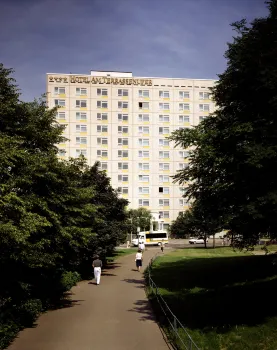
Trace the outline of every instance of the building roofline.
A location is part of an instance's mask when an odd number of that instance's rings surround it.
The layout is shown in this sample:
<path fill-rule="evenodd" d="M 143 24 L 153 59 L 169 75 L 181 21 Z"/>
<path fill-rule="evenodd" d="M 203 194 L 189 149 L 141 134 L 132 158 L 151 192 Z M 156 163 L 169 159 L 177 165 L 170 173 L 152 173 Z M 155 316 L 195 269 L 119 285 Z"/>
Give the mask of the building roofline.
<path fill-rule="evenodd" d="M 178 80 L 186 80 L 203 81 L 218 81 L 218 79 L 206 78 L 178 78 L 168 77 L 142 76 L 133 76 L 129 78 L 132 79 L 140 78 L 151 79 L 159 79 Z M 46 75 L 66 75 L 83 76 L 87 76 L 91 77 L 91 75 L 90 74 L 86 74 L 68 73 L 46 73 Z M 112 72 L 125 73 L 133 73 L 131 72 L 124 72 L 114 71 Z M 99 72 L 107 72 L 105 71 L 96 71 Z"/>

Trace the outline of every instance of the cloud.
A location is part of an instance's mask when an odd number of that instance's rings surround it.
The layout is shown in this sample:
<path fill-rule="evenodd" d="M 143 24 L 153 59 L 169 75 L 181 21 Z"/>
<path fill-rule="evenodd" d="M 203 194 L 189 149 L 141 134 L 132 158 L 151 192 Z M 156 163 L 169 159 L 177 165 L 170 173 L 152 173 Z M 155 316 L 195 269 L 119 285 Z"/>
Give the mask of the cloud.
<path fill-rule="evenodd" d="M 15 68 L 18 82 L 23 91 L 23 98 L 29 100 L 45 91 L 45 76 L 46 72 L 89 73 L 90 69 L 131 71 L 138 76 L 157 76 L 202 78 L 213 78 L 225 68 L 224 52 L 226 48 L 226 42 L 231 40 L 232 32 L 229 24 L 247 15 L 249 19 L 266 14 L 266 9 L 262 0 L 150 0 L 58 0 L 16 0 L 12 1 L 2 0 L 0 18 L 0 42 L 2 62 L 7 66 Z"/>

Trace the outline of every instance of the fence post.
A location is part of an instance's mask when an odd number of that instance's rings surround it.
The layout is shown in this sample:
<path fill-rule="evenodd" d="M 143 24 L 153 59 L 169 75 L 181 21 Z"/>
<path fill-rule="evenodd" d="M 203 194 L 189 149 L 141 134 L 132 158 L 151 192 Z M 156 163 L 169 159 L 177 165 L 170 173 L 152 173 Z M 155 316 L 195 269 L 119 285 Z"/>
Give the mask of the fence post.
<path fill-rule="evenodd" d="M 173 323 L 175 332 L 177 332 L 177 321 L 175 316 L 174 315 Z"/>

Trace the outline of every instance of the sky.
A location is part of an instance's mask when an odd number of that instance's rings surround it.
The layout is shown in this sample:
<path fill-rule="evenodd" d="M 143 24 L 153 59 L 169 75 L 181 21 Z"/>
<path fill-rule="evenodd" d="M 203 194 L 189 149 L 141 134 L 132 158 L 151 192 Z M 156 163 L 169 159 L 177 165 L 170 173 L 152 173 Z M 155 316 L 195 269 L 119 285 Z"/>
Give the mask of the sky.
<path fill-rule="evenodd" d="M 228 42 L 232 41 L 233 32 L 230 23 L 245 18 L 250 21 L 257 17 L 265 16 L 268 12 L 263 0 L 1 0 L 0 23 L 0 61 L 4 66 L 15 70 L 14 76 L 22 92 L 21 100 L 31 101 L 45 92 L 46 86 L 46 73 L 61 73 L 90 74 L 90 70 L 117 71 L 132 72 L 134 76 L 216 79 L 226 68 L 226 61 L 224 57 Z"/>

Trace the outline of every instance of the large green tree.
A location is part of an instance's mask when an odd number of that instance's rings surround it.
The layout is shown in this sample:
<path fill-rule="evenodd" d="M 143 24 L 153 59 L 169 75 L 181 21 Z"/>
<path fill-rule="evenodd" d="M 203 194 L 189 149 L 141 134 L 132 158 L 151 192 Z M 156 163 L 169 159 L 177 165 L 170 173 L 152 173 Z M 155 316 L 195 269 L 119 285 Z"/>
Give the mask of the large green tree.
<path fill-rule="evenodd" d="M 215 218 L 220 217 L 232 232 L 243 236 L 242 245 L 250 245 L 255 243 L 260 233 L 269 233 L 272 238 L 277 238 L 277 179 L 276 174 L 277 164 L 277 89 L 277 62 L 276 58 L 277 48 L 277 0 L 268 1 L 269 17 L 256 19 L 248 26 L 245 20 L 232 24 L 237 33 L 233 42 L 228 44 L 228 49 L 225 55 L 227 62 L 227 69 L 223 74 L 219 75 L 219 79 L 212 91 L 212 97 L 217 107 L 216 111 L 209 117 L 192 130 L 183 130 L 174 132 L 172 138 L 177 144 L 185 148 L 191 148 L 190 161 L 189 167 L 176 175 L 175 180 L 180 182 L 191 181 L 187 195 L 196 199 L 200 198 L 204 205 L 213 207 L 208 214 Z"/>

